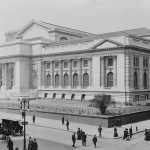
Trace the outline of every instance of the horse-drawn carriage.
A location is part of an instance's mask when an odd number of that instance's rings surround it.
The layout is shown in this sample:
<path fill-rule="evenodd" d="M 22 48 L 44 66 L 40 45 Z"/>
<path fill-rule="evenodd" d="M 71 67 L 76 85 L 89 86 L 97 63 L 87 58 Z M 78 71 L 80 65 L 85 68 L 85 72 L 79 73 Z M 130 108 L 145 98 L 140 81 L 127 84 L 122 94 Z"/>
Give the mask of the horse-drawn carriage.
<path fill-rule="evenodd" d="M 2 123 L 0 125 L 0 134 L 2 134 L 2 137 L 6 137 L 11 135 L 16 136 L 18 134 L 23 135 L 23 126 L 21 126 L 18 120 L 12 120 L 6 119 L 2 119 Z"/>

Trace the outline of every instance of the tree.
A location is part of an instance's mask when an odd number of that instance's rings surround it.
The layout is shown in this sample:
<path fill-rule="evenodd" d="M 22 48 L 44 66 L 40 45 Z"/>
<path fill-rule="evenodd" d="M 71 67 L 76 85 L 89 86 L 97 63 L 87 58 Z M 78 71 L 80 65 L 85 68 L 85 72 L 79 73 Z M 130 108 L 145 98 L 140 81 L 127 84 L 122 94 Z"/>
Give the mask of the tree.
<path fill-rule="evenodd" d="M 111 96 L 109 95 L 95 95 L 94 97 L 90 102 L 90 106 L 98 108 L 101 112 L 103 114 L 105 114 L 107 107 L 110 105 L 111 101 Z"/>

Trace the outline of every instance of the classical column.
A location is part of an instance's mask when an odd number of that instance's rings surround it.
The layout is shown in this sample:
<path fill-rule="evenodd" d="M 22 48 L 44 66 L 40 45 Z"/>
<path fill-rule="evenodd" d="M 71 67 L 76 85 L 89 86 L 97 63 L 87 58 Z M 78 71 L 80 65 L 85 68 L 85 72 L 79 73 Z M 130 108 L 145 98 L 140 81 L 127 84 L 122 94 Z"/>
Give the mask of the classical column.
<path fill-rule="evenodd" d="M 13 71 L 13 86 L 15 86 L 15 62 L 12 63 Z"/>
<path fill-rule="evenodd" d="M 89 86 L 92 86 L 92 58 L 90 58 L 89 61 L 89 77 L 90 81 L 89 82 Z"/>
<path fill-rule="evenodd" d="M 50 65 L 51 63 L 51 86 L 54 86 L 54 61 L 51 61 Z"/>
<path fill-rule="evenodd" d="M 113 59 L 114 61 L 114 74 L 115 72 L 114 77 L 114 86 L 117 86 L 117 56 L 116 54 L 113 58 L 115 59 Z"/>
<path fill-rule="evenodd" d="M 5 85 L 7 89 L 8 83 L 8 63 L 6 63 L 5 66 Z"/>
<path fill-rule="evenodd" d="M 72 86 L 72 60 L 70 58 L 69 63 L 69 86 Z"/>
<path fill-rule="evenodd" d="M 4 88 L 5 84 L 5 66 L 6 65 L 2 64 L 2 85 Z"/>
<path fill-rule="evenodd" d="M 134 74 L 134 73 L 133 60 L 134 62 L 133 57 L 133 55 L 131 55 L 131 63 L 130 61 L 131 70 L 129 70 L 130 72 L 131 77 L 130 82 L 131 88 L 135 87 L 134 86 L 134 76 L 133 78 Z"/>
<path fill-rule="evenodd" d="M 78 86 L 80 86 L 81 88 L 82 84 L 82 59 L 78 59 L 79 71 L 79 82 Z"/>
<path fill-rule="evenodd" d="M 143 89 L 143 56 L 140 56 L 139 59 L 139 80 L 138 78 L 139 88 L 142 89 Z"/>
<path fill-rule="evenodd" d="M 63 83 L 63 70 L 62 72 L 63 66 L 63 61 L 61 59 L 59 62 L 60 75 L 59 80 L 59 85 L 61 86 L 65 85 Z"/>
<path fill-rule="evenodd" d="M 46 66 L 46 62 L 43 62 L 42 65 L 43 70 L 42 68 L 43 72 L 42 75 L 43 73 L 42 82 L 43 86 L 45 87 L 45 74 L 46 76 L 45 70 Z"/>
<path fill-rule="evenodd" d="M 104 82 L 105 78 L 104 67 L 104 57 L 101 57 L 101 87 L 104 87 L 105 80 Z"/>

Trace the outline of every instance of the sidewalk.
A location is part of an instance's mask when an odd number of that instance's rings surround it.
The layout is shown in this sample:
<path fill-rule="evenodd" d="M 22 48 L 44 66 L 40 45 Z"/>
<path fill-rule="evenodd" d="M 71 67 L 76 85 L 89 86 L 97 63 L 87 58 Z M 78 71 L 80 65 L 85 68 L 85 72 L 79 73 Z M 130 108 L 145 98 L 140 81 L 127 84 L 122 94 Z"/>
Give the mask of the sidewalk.
<path fill-rule="evenodd" d="M 32 116 L 26 116 L 26 121 L 30 124 L 37 126 L 42 126 L 50 128 L 52 128 L 60 130 L 64 130 L 68 132 L 66 129 L 66 125 L 62 125 L 62 124 L 61 120 L 55 120 L 42 118 L 36 117 L 35 124 L 32 123 Z M 130 128 L 131 125 L 133 129 L 133 134 L 136 134 L 135 128 L 138 127 L 138 132 L 136 133 L 143 132 L 147 127 L 149 130 L 150 126 L 150 120 L 146 120 L 141 122 L 129 124 L 127 125 L 123 125 L 122 127 L 118 127 L 118 135 L 120 136 L 116 138 L 122 138 L 124 131 L 125 128 Z M 70 122 L 69 128 L 70 128 L 69 132 L 76 132 L 78 128 L 78 127 L 84 131 L 87 135 L 92 136 L 95 134 L 97 137 L 98 135 L 98 128 L 97 126 L 93 126 L 84 124 Z M 0 112 L 0 119 L 7 118 L 5 119 L 10 119 L 19 120 L 23 121 L 23 119 L 21 115 L 17 114 L 13 114 L 2 112 Z M 113 136 L 113 132 L 114 132 L 113 128 L 107 128 L 101 127 L 103 128 L 102 133 L 102 137 L 100 138 L 114 138 Z"/>

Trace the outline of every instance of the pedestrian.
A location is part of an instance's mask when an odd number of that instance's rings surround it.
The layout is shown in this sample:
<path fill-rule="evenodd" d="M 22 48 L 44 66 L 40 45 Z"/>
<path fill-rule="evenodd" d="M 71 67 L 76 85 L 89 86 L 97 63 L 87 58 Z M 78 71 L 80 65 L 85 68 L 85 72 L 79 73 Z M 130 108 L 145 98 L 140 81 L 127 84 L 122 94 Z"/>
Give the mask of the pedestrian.
<path fill-rule="evenodd" d="M 132 129 L 132 125 L 129 129 L 129 134 L 131 140 L 133 134 Z"/>
<path fill-rule="evenodd" d="M 13 150 L 13 143 L 11 139 L 9 137 L 7 145 L 8 150 Z"/>
<path fill-rule="evenodd" d="M 136 132 L 138 132 L 138 127 L 136 125 Z"/>
<path fill-rule="evenodd" d="M 84 132 L 81 128 L 81 134 L 80 132 L 81 138 L 82 140 L 82 137 L 84 133 Z"/>
<path fill-rule="evenodd" d="M 66 122 L 67 130 L 69 130 L 69 123 L 68 118 Z"/>
<path fill-rule="evenodd" d="M 114 127 L 114 137 L 118 137 L 117 129 L 118 128 Z"/>
<path fill-rule="evenodd" d="M 92 138 L 94 145 L 95 149 L 96 148 L 97 138 L 95 134 L 93 138 L 93 140 Z"/>
<path fill-rule="evenodd" d="M 38 145 L 36 141 L 36 139 L 34 139 L 32 147 L 32 150 L 38 150 Z"/>
<path fill-rule="evenodd" d="M 82 139 L 82 145 L 85 146 L 86 146 L 86 141 L 87 137 L 85 133 L 86 132 L 83 132 Z"/>
<path fill-rule="evenodd" d="M 124 131 L 123 140 L 126 139 L 127 139 L 127 127 Z"/>
<path fill-rule="evenodd" d="M 33 118 L 32 116 L 33 123 L 35 123 L 35 114 L 33 114 Z"/>
<path fill-rule="evenodd" d="M 24 110 L 23 112 L 22 110 L 22 118 L 24 118 L 25 114 Z"/>
<path fill-rule="evenodd" d="M 31 139 L 33 138 L 29 137 L 29 142 L 33 140 Z"/>
<path fill-rule="evenodd" d="M 145 135 L 144 133 L 145 137 L 144 140 L 147 141 L 149 141 L 150 139 L 148 133 L 149 135 L 148 130 L 149 129 L 145 129 Z"/>
<path fill-rule="evenodd" d="M 77 140 L 81 140 L 81 132 L 80 128 L 78 128 L 77 135 Z"/>
<path fill-rule="evenodd" d="M 98 129 L 99 135 L 100 138 L 102 130 L 101 124 Z"/>
<path fill-rule="evenodd" d="M 63 115 L 62 118 L 62 125 L 64 125 L 64 120 L 65 120 Z"/>
<path fill-rule="evenodd" d="M 33 143 L 32 139 L 31 139 L 28 144 L 28 150 L 33 150 Z"/>
<path fill-rule="evenodd" d="M 76 138 L 75 133 L 74 131 L 74 134 L 72 136 L 72 140 L 73 144 L 72 147 L 75 147 Z"/>

